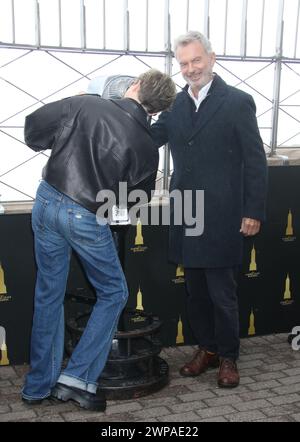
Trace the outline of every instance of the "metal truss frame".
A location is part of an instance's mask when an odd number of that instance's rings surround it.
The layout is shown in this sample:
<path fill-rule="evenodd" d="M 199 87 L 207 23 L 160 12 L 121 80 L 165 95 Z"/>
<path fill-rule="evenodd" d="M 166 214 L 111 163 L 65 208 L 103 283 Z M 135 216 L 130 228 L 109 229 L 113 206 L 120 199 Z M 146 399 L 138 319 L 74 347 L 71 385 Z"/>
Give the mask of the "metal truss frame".
<path fill-rule="evenodd" d="M 124 0 L 123 4 L 124 10 L 124 33 L 123 48 L 118 50 L 112 50 L 106 47 L 105 35 L 106 31 L 105 14 L 106 0 L 102 0 L 103 12 L 103 20 L 102 27 L 104 47 L 100 49 L 86 47 L 86 17 L 84 0 L 80 0 L 81 19 L 80 23 L 81 47 L 63 47 L 62 39 L 61 0 L 57 0 L 59 11 L 59 46 L 41 46 L 41 36 L 39 0 L 35 0 L 35 45 L 21 44 L 15 42 L 14 0 L 11 0 L 12 20 L 12 41 L 7 43 L 0 42 L 0 48 L 7 48 L 28 50 L 27 52 L 0 66 L 0 80 L 1 78 L 1 68 L 18 60 L 36 50 L 43 51 L 79 74 L 80 78 L 47 96 L 39 99 L 12 83 L 9 83 L 34 99 L 35 103 L 19 111 L 0 122 L 0 131 L 11 138 L 15 138 L 4 130 L 8 128 L 16 128 L 16 126 L 9 126 L 8 121 L 13 117 L 29 109 L 37 103 L 43 103 L 52 96 L 84 78 L 89 78 L 92 74 L 123 56 L 133 56 L 142 63 L 150 67 L 146 62 L 138 57 L 162 57 L 165 61 L 165 72 L 174 76 L 178 73 L 172 73 L 172 63 L 174 55 L 171 49 L 171 29 L 170 0 L 164 0 L 164 51 L 148 51 L 148 38 L 149 34 L 148 23 L 149 0 L 146 1 L 145 51 L 130 51 L 129 36 L 129 27 L 130 19 L 128 7 L 128 0 Z M 263 113 L 272 111 L 270 150 L 269 156 L 277 156 L 277 149 L 300 133 L 300 131 L 290 137 L 278 146 L 277 142 L 279 111 L 283 112 L 290 117 L 294 119 L 300 124 L 300 120 L 289 113 L 288 106 L 284 104 L 286 100 L 300 91 L 300 89 L 280 100 L 281 82 L 281 72 L 284 65 L 300 77 L 299 73 L 289 65 L 300 63 L 300 58 L 296 58 L 298 39 L 298 31 L 296 31 L 294 50 L 294 58 L 283 57 L 284 13 L 285 0 L 279 0 L 279 6 L 277 28 L 276 55 L 268 57 L 262 56 L 262 46 L 264 34 L 264 26 L 265 0 L 263 0 L 263 8 L 260 29 L 260 54 L 256 56 L 247 56 L 247 16 L 248 0 L 243 0 L 240 51 L 240 55 L 231 55 L 226 53 L 227 18 L 228 8 L 228 0 L 226 0 L 226 9 L 223 54 L 217 54 L 217 62 L 237 79 L 237 86 L 243 83 L 270 102 L 270 108 Z M 115 58 L 88 73 L 84 74 L 60 59 L 53 52 L 67 52 L 89 54 L 115 55 Z M 274 65 L 274 75 L 273 98 L 269 98 L 249 84 L 248 80 L 259 73 L 270 65 Z M 265 66 L 253 73 L 245 79 L 241 78 L 222 64 L 223 61 L 264 62 Z M 167 190 L 171 166 L 169 147 L 167 144 L 164 148 L 164 162 L 162 174 L 163 178 L 163 188 Z M 204 0 L 204 33 L 210 38 L 210 0 Z M 39 155 L 47 155 L 43 153 L 39 153 L 24 162 L 0 175 L 0 183 L 8 185 L 1 180 L 8 173 Z M 189 14 L 190 0 L 186 0 L 187 4 L 186 29 L 189 30 Z M 298 0 L 297 29 L 299 28 L 300 16 L 300 0 Z M 14 189 L 27 196 L 31 199 L 34 198 L 18 189 Z"/>

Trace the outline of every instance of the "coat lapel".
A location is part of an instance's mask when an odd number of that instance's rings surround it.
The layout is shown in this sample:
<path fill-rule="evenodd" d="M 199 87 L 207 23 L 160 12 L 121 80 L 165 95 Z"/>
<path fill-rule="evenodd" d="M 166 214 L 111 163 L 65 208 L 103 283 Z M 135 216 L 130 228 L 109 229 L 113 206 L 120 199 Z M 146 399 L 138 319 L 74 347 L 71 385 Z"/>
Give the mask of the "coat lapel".
<path fill-rule="evenodd" d="M 182 132 L 184 133 L 187 140 L 191 140 L 212 118 L 214 115 L 223 104 L 229 91 L 228 87 L 224 81 L 217 75 L 215 73 L 215 78 L 206 98 L 204 103 L 202 103 L 198 112 L 201 112 L 195 126 L 192 123 L 190 113 L 190 105 L 188 101 L 190 98 L 187 92 L 187 87 L 183 90 L 182 95 L 182 99 L 184 103 L 183 108 L 184 112 L 181 113 L 181 122 Z"/>
<path fill-rule="evenodd" d="M 178 118 L 176 118 L 180 127 L 181 131 L 183 134 L 185 139 L 189 139 L 190 136 L 194 129 L 191 116 L 191 106 L 190 101 L 191 99 L 187 92 L 187 88 L 184 88 L 181 93 L 180 95 L 180 99 L 176 107 L 178 108 L 179 112 Z"/>

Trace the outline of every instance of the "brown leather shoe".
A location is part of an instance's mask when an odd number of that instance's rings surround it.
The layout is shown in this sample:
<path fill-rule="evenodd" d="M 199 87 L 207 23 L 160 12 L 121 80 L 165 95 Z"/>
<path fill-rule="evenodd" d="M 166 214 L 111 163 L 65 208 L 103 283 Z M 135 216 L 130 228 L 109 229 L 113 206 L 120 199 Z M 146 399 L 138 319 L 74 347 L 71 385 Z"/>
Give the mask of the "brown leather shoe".
<path fill-rule="evenodd" d="M 219 387 L 224 388 L 233 388 L 238 386 L 239 384 L 240 378 L 236 363 L 233 361 L 229 359 L 222 359 L 220 365 L 220 367 L 218 375 L 218 383 Z"/>
<path fill-rule="evenodd" d="M 191 361 L 187 363 L 180 369 L 179 373 L 183 376 L 197 376 L 204 372 L 211 367 L 218 367 L 219 363 L 219 358 L 217 354 L 211 354 L 207 353 L 207 351 L 203 349 L 198 349 L 195 353 Z"/>

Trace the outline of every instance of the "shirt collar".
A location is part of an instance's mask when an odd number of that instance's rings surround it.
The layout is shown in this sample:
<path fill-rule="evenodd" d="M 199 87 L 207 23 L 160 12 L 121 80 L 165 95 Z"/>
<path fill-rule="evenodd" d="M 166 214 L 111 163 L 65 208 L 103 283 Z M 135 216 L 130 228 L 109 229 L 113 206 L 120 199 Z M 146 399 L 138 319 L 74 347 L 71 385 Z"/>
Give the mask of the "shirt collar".
<path fill-rule="evenodd" d="M 213 78 L 210 82 L 200 89 L 197 99 L 194 95 L 190 86 L 189 85 L 188 92 L 188 93 L 193 100 L 196 106 L 197 110 L 202 102 L 206 97 L 211 86 L 213 81 Z"/>

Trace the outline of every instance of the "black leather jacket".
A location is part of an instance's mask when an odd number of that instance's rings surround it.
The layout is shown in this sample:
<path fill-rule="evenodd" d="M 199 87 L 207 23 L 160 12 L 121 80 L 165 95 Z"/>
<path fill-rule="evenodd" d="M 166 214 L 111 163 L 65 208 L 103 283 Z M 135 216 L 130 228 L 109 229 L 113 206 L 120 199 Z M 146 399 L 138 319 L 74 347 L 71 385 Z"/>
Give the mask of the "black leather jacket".
<path fill-rule="evenodd" d="M 52 149 L 51 155 L 43 172 L 43 178 L 52 186 L 92 212 L 96 212 L 100 204 L 96 202 L 96 195 L 100 190 L 107 189 L 114 191 L 118 198 L 118 182 L 127 182 L 128 190 L 141 189 L 146 191 L 150 200 L 151 189 L 155 188 L 155 181 L 158 164 L 158 150 L 154 146 L 147 121 L 147 114 L 141 105 L 132 99 L 108 100 L 103 99 L 96 95 L 79 95 L 45 105 L 26 117 L 25 128 L 25 143 L 35 151 Z"/>

